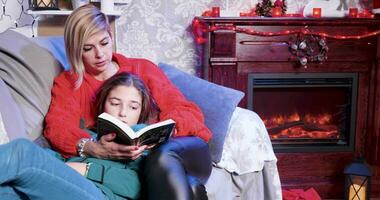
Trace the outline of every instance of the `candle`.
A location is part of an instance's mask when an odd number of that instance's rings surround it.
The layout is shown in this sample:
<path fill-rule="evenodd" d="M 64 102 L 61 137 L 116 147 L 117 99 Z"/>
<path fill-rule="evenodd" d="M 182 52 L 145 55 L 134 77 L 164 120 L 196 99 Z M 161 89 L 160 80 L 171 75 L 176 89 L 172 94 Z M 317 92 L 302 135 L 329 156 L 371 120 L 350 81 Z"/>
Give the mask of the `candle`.
<path fill-rule="evenodd" d="M 349 198 L 347 199 L 352 200 L 363 200 L 367 199 L 365 198 L 366 196 L 365 191 L 366 193 L 366 189 L 363 185 L 361 188 L 359 184 L 352 184 L 349 189 Z"/>
<path fill-rule="evenodd" d="M 322 13 L 321 8 L 313 8 L 313 15 L 312 16 L 316 18 L 320 18 L 321 16 L 321 11 Z"/>
<path fill-rule="evenodd" d="M 282 16 L 282 11 L 281 7 L 275 7 L 273 8 L 272 9 L 272 17 L 277 17 Z"/>
<path fill-rule="evenodd" d="M 220 8 L 218 7 L 212 7 L 212 16 L 215 17 L 219 17 L 220 15 Z"/>
<path fill-rule="evenodd" d="M 356 18 L 358 14 L 358 8 L 349 8 L 349 12 L 348 16 L 351 18 Z"/>

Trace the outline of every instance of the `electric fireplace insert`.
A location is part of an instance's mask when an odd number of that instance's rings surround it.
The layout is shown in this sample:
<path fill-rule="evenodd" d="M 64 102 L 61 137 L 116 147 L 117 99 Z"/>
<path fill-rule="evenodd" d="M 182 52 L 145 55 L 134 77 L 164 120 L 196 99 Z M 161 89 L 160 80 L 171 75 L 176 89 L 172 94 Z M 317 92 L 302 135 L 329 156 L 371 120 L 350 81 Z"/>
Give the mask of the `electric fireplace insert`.
<path fill-rule="evenodd" d="M 269 73 L 265 74 L 259 73 L 257 74 L 249 74 L 248 79 L 248 108 L 254 111 L 262 118 L 267 129 L 273 145 L 276 152 L 307 152 L 340 151 L 353 151 L 354 147 L 357 91 L 357 73 Z"/>

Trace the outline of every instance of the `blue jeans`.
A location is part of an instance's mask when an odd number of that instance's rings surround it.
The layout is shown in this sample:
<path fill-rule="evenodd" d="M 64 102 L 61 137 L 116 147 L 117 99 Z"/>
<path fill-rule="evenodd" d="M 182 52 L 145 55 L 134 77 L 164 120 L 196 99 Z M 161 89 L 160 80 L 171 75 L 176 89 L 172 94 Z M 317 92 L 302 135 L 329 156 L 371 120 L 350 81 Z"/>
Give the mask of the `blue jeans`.
<path fill-rule="evenodd" d="M 69 199 L 82 200 L 102 200 L 107 199 L 101 191 L 90 181 L 66 165 L 65 163 L 51 155 L 45 150 L 28 140 L 24 139 L 18 139 L 4 145 L 0 145 L 0 196 L 2 200 L 36 199 L 43 200 L 65 200 Z"/>

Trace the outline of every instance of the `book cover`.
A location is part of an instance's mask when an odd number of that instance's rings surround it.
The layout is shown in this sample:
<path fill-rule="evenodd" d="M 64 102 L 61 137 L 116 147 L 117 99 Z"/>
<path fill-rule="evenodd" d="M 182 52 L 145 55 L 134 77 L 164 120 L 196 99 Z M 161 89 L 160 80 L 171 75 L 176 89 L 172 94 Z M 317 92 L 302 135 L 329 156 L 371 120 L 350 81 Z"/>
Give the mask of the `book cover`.
<path fill-rule="evenodd" d="M 103 113 L 98 116 L 97 123 L 97 128 L 98 140 L 102 136 L 106 134 L 112 133 L 116 133 L 117 135 L 115 142 L 128 145 L 147 145 L 158 144 L 167 141 L 171 136 L 174 131 L 175 126 L 175 122 L 171 119 L 155 123 L 156 124 L 151 124 L 135 132 L 130 126 L 117 118 L 107 113 Z"/>

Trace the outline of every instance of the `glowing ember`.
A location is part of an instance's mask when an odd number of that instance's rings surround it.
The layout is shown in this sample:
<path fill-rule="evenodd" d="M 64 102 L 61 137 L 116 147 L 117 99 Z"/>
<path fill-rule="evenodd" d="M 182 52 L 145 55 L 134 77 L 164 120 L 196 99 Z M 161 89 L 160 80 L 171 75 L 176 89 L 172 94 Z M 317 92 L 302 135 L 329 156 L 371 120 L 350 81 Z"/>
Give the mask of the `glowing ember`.
<path fill-rule="evenodd" d="M 327 113 L 315 115 L 307 114 L 301 117 L 298 113 L 294 113 L 289 116 L 279 115 L 275 117 L 268 119 L 263 120 L 265 124 L 272 139 L 281 138 L 303 138 L 326 139 L 339 139 L 338 127 L 332 124 L 332 115 Z"/>

